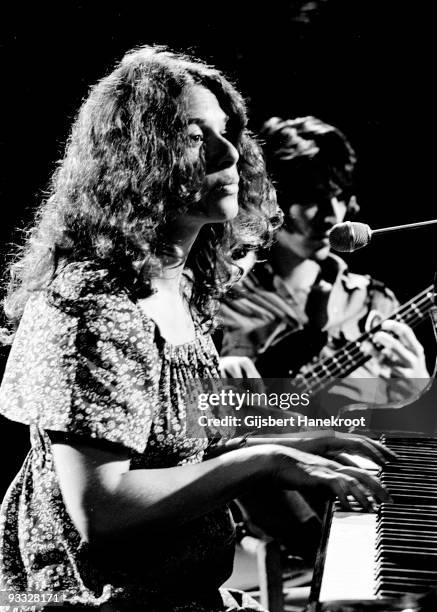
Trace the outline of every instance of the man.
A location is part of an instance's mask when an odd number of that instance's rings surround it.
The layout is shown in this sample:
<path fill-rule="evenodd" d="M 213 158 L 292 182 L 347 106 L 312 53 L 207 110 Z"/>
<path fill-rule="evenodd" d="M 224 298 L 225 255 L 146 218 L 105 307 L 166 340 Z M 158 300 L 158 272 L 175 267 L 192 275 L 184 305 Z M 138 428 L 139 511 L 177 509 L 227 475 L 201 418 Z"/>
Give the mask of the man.
<path fill-rule="evenodd" d="M 353 191 L 353 174 L 356 160 L 354 151 L 340 131 L 313 116 L 291 120 L 271 119 L 264 124 L 262 134 L 267 166 L 276 186 L 278 202 L 284 213 L 284 223 L 266 261 L 259 262 L 222 306 L 224 328 L 221 352 L 223 374 L 236 377 L 290 377 L 316 357 L 328 355 L 390 315 L 399 306 L 393 294 L 381 283 L 366 276 L 351 273 L 343 260 L 330 252 L 328 233 L 332 227 L 357 211 L 358 207 Z M 391 377 L 414 379 L 428 378 L 423 349 L 409 327 L 393 321 L 385 321 L 382 332 L 376 332 L 373 339 L 380 348 L 380 354 L 355 371 L 353 377 Z M 364 388 L 356 384 L 356 399 L 363 401 Z M 242 263 L 248 267 L 254 263 L 254 253 L 250 253 Z"/>
<path fill-rule="evenodd" d="M 330 252 L 328 233 L 332 227 L 357 211 L 358 207 L 353 191 L 353 176 L 356 160 L 355 154 L 343 133 L 313 116 L 290 120 L 273 118 L 266 122 L 262 131 L 267 167 L 275 183 L 279 204 L 284 214 L 284 223 L 268 256 L 245 275 L 238 289 L 222 305 L 223 329 L 221 369 L 225 377 L 289 378 L 305 368 L 312 359 L 329 355 L 391 314 L 399 306 L 392 292 L 370 277 L 351 273 L 343 260 Z M 392 382 L 395 377 L 400 383 L 383 386 L 382 399 L 387 403 L 413 400 L 412 380 L 428 380 L 423 349 L 410 328 L 396 321 L 386 321 L 373 338 L 379 349 L 377 356 L 374 347 L 366 347 L 373 357 L 332 389 L 333 405 L 318 407 L 332 413 L 349 404 L 372 403 L 378 397 L 377 380 Z M 279 494 L 264 490 L 250 493 L 241 500 L 250 521 L 267 533 L 281 539 L 289 548 L 310 560 L 314 555 L 319 539 L 320 517 L 303 498 L 293 493 Z M 252 251 L 240 263 L 247 270 L 256 262 Z"/>

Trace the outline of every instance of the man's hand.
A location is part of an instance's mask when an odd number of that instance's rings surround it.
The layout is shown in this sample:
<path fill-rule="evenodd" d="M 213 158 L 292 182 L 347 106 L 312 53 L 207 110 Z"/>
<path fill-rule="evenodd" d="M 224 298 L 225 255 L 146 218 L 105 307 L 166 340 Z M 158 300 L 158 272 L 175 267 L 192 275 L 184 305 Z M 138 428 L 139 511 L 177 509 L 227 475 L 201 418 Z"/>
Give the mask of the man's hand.
<path fill-rule="evenodd" d="M 243 356 L 228 356 L 219 358 L 219 367 L 220 373 L 223 378 L 261 378 L 260 374 L 256 368 L 253 362 L 249 357 Z"/>
<path fill-rule="evenodd" d="M 392 320 L 385 320 L 381 326 L 381 331 L 377 331 L 374 336 L 374 343 L 381 345 L 382 347 L 379 358 L 383 363 L 391 368 L 392 376 L 396 376 L 406 378 L 429 378 L 429 374 L 426 368 L 424 350 L 422 346 L 417 339 L 412 329 L 405 324 Z"/>
<path fill-rule="evenodd" d="M 414 402 L 424 392 L 430 381 L 429 374 L 426 367 L 424 349 L 417 339 L 413 331 L 406 324 L 391 320 L 385 320 L 381 326 L 381 331 L 377 331 L 374 336 L 374 343 L 382 347 L 377 357 L 382 366 L 386 366 L 386 372 L 381 372 L 381 377 L 386 379 L 389 385 L 388 392 L 389 397 L 393 402 L 401 404 Z"/>

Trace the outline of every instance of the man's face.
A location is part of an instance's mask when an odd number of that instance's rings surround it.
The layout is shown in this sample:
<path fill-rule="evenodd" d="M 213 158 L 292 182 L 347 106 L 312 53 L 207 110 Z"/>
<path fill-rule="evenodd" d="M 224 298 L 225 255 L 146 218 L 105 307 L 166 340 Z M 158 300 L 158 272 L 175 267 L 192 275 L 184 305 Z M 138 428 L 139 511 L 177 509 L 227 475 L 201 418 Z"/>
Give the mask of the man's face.
<path fill-rule="evenodd" d="M 289 215 L 291 230 L 285 229 L 282 238 L 290 250 L 303 259 L 323 260 L 328 256 L 330 249 L 328 235 L 330 230 L 335 224 L 343 221 L 347 210 L 347 203 L 343 195 L 340 191 L 336 194 L 325 191 L 315 194 L 309 202 L 292 204 L 289 209 Z"/>

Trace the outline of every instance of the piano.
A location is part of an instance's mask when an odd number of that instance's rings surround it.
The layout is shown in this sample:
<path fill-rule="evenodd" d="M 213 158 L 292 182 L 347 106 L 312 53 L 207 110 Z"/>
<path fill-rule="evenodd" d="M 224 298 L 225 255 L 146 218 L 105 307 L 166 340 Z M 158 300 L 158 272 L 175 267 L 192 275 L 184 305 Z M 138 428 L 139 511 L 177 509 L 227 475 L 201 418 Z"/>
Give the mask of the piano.
<path fill-rule="evenodd" d="M 328 603 L 345 601 L 382 602 L 392 602 L 409 596 L 413 601 L 437 585 L 437 438 L 408 438 L 383 436 L 382 441 L 399 456 L 398 462 L 390 462 L 378 471 L 378 476 L 393 498 L 394 504 L 383 504 L 373 513 L 365 512 L 356 505 L 348 512 L 342 511 L 337 502 L 330 503 L 325 516 L 322 540 L 316 564 L 310 598 L 310 610 L 316 612 L 336 609 Z"/>

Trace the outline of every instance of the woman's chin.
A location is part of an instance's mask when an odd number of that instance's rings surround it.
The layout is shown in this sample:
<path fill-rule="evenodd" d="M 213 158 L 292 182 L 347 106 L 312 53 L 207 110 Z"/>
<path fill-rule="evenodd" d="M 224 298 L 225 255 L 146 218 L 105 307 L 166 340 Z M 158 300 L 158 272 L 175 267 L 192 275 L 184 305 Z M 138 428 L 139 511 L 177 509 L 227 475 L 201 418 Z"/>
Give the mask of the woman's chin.
<path fill-rule="evenodd" d="M 233 219 L 237 216 L 239 209 L 237 195 L 231 195 L 210 201 L 206 204 L 205 211 L 205 220 L 213 223 L 216 222 L 225 222 Z"/>

